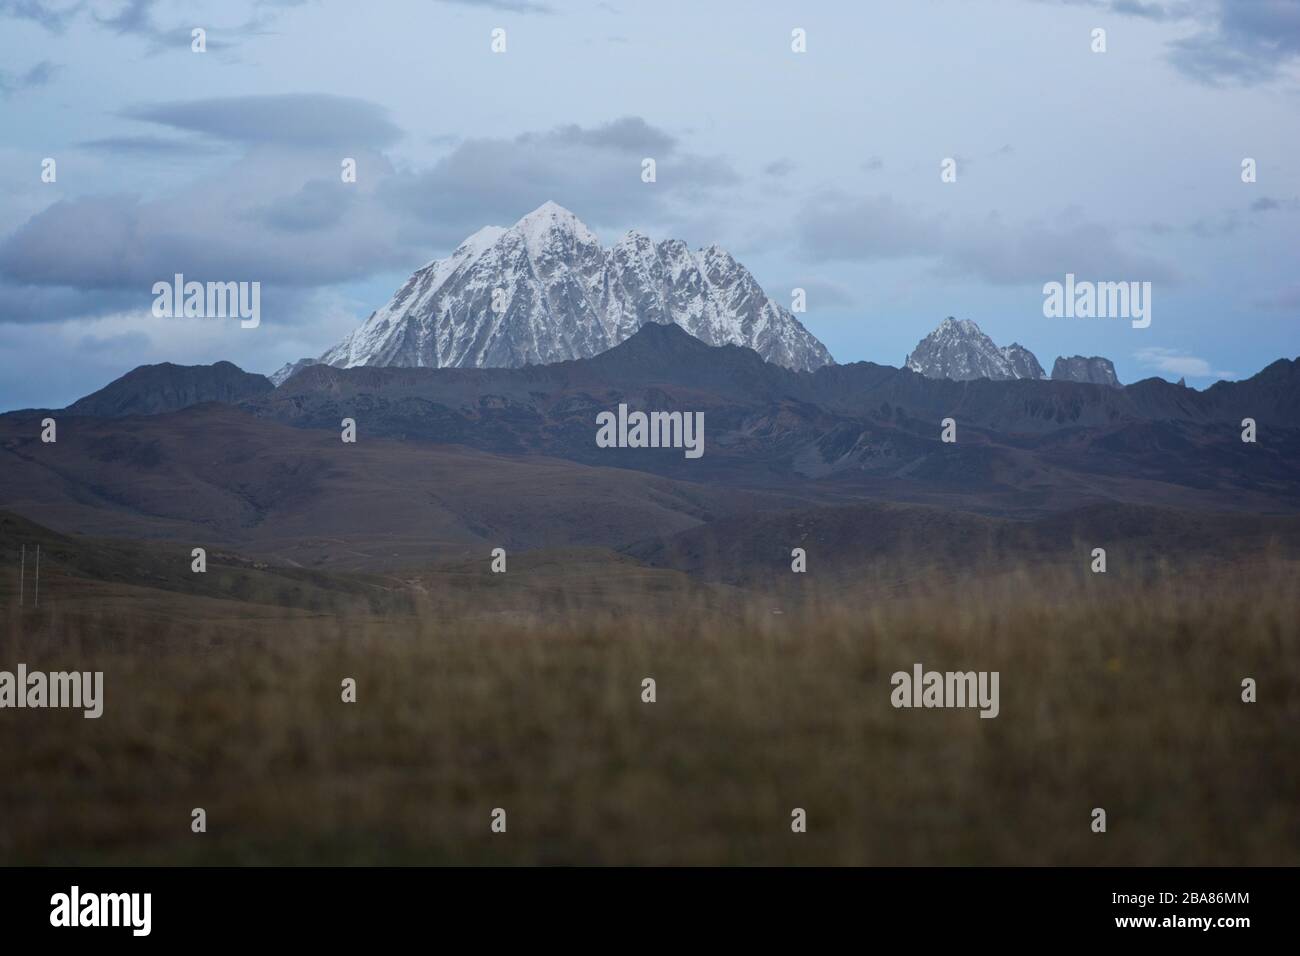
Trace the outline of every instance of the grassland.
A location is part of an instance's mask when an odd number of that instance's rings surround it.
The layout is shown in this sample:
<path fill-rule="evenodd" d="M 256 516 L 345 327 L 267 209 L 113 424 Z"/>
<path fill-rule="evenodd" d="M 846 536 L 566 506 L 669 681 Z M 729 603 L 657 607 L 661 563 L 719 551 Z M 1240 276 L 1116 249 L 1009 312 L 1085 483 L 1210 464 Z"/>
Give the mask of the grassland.
<path fill-rule="evenodd" d="M 514 563 L 506 576 L 447 571 L 363 585 L 392 593 L 387 602 L 354 597 L 285 607 L 277 581 L 241 585 L 238 600 L 83 580 L 51 568 L 41 609 L 17 608 L 10 590 L 0 594 L 0 667 L 104 670 L 106 705 L 99 721 L 66 711 L 0 710 L 0 863 L 9 864 L 377 864 L 1300 864 L 1300 564 L 1274 555 L 1118 576 L 1045 568 L 980 575 L 923 575 L 821 590 L 813 574 L 792 589 L 749 591 L 696 584 L 679 574 L 581 553 Z M 973 710 L 894 710 L 888 677 L 918 661 L 933 669 L 1000 671 L 1001 716 L 986 721 Z M 793 807 L 807 809 L 808 833 L 790 832 Z M 1258 681 L 1258 703 L 1241 702 L 1241 678 Z M 191 833 L 191 808 L 207 810 L 208 832 Z M 490 833 L 490 812 L 507 810 L 507 833 Z M 1089 829 L 1093 807 L 1107 809 L 1107 833 Z M 357 703 L 340 701 L 342 678 L 357 680 Z M 657 702 L 641 702 L 642 678 L 657 681 Z"/>

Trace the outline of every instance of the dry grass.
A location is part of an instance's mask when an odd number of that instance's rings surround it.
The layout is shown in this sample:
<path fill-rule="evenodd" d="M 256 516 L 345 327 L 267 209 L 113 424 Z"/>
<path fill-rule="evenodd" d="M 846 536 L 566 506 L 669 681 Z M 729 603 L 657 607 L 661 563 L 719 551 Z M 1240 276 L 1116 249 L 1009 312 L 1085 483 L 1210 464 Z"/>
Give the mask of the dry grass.
<path fill-rule="evenodd" d="M 244 611 L 239 629 L 212 615 L 213 600 L 146 614 L 138 600 L 97 615 L 8 608 L 0 644 L 0 667 L 104 670 L 107 708 L 99 721 L 60 711 L 0 710 L 0 863 L 1173 864 L 1298 864 L 1300 856 L 1300 590 L 1293 562 L 1262 561 L 1147 578 L 1023 571 L 984 579 L 914 581 L 890 594 L 840 593 L 800 601 L 776 594 L 736 603 L 706 589 L 633 584 L 602 606 L 485 619 L 481 591 L 470 608 L 419 597 L 415 614 L 332 616 Z M 1000 670 L 1001 716 L 982 721 L 973 710 L 895 710 L 889 704 L 889 675 L 918 661 L 938 670 Z M 338 690 L 345 675 L 359 681 L 359 703 L 343 704 Z M 509 811 L 507 835 L 488 832 L 493 807 Z M 208 810 L 208 833 L 190 833 L 190 809 Z M 809 833 L 790 833 L 790 810 L 808 811 Z M 1258 680 L 1259 703 L 1241 703 L 1240 680 Z M 1090 832 L 1090 810 L 1107 809 L 1109 833 Z M 656 678 L 658 702 L 640 702 L 641 679 Z"/>

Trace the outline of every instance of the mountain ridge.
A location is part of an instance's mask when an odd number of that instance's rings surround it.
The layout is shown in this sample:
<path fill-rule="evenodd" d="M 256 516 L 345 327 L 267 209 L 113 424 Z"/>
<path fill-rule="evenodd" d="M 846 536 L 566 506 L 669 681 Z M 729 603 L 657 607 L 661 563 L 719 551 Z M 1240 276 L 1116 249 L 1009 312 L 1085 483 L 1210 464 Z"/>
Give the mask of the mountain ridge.
<path fill-rule="evenodd" d="M 227 360 L 205 365 L 183 366 L 168 362 L 139 366 L 100 389 L 75 401 L 63 410 L 69 414 L 114 417 L 165 412 L 210 401 L 232 404 L 274 390 L 274 385 L 267 377 L 245 371 Z"/>
<path fill-rule="evenodd" d="M 425 535 L 454 550 L 491 534 L 531 548 L 555 540 L 610 546 L 733 514 L 862 501 L 928 504 L 994 516 L 1031 517 L 1101 502 L 1255 514 L 1294 513 L 1300 500 L 1300 360 L 1280 359 L 1249 379 L 1198 392 L 1155 378 L 1122 387 L 1044 380 L 933 380 L 910 370 L 862 362 L 798 372 L 767 362 L 747 347 L 706 345 L 675 325 L 648 324 L 623 343 L 593 358 L 515 369 L 310 366 L 282 385 L 232 403 L 209 402 L 162 412 L 82 417 L 60 425 L 58 444 L 41 443 L 40 413 L 0 414 L 0 469 L 6 476 L 1 504 L 35 516 L 55 508 L 59 526 L 111 535 L 145 527 L 163 537 L 193 537 L 197 528 L 221 525 L 229 542 L 249 541 L 287 556 L 326 554 L 345 533 L 371 561 L 384 553 L 417 554 Z M 696 460 L 657 448 L 600 448 L 595 441 L 597 415 L 621 404 L 636 410 L 698 412 L 704 416 L 704 456 Z M 1259 443 L 1241 442 L 1242 417 L 1258 421 Z M 356 444 L 339 443 L 342 419 L 356 421 Z M 957 442 L 940 441 L 942 419 L 957 422 Z M 592 495 L 608 513 L 593 522 Z M 368 517 L 381 504 L 387 514 L 381 525 Z"/>
<path fill-rule="evenodd" d="M 1120 385 L 1112 361 L 1099 356 L 1056 357 L 1050 377 L 1032 352 L 1016 342 L 1001 348 L 971 320 L 958 320 L 950 315 L 919 342 L 915 349 L 905 357 L 904 366 L 929 378 L 963 381 L 986 379 L 998 381 L 1019 379 L 1065 381 L 1115 386 Z"/>
<path fill-rule="evenodd" d="M 811 371 L 795 371 L 763 360 L 755 351 L 738 345 L 708 346 L 676 325 L 647 324 L 619 345 L 593 357 L 519 368 L 419 368 L 362 366 L 346 370 L 320 363 L 309 365 L 276 389 L 263 376 L 246 373 L 227 361 L 208 366 L 142 365 L 64 409 L 71 413 L 112 415 L 129 406 L 100 403 L 102 395 L 125 393 L 131 385 L 169 371 L 183 380 L 194 371 L 226 369 L 251 382 L 249 394 L 223 398 L 204 395 L 198 400 L 260 405 L 284 403 L 296 395 L 364 389 L 420 391 L 451 395 L 461 388 L 500 387 L 509 381 L 523 396 L 541 384 L 568 387 L 576 381 L 639 387 L 658 382 L 713 389 L 717 394 L 752 400 L 790 396 L 842 410 L 858 410 L 882 402 L 928 414 L 964 409 L 991 427 L 1006 427 L 1019 411 L 1034 433 L 1052 427 L 1089 423 L 1082 414 L 1044 415 L 1046 409 L 1109 410 L 1093 424 L 1116 418 L 1202 420 L 1230 417 L 1250 403 L 1235 397 L 1255 390 L 1265 399 L 1276 392 L 1289 402 L 1300 361 L 1281 358 L 1247 379 L 1217 382 L 1204 390 L 1180 387 L 1157 376 L 1113 387 L 1084 382 L 1025 379 L 1007 380 L 930 378 L 912 370 L 869 362 L 827 365 Z M 171 411 L 196 402 L 185 400 L 173 404 L 159 403 L 154 412 Z M 140 408 L 120 414 L 150 414 L 148 400 Z M 179 388 L 171 389 L 183 399 L 190 398 Z"/>

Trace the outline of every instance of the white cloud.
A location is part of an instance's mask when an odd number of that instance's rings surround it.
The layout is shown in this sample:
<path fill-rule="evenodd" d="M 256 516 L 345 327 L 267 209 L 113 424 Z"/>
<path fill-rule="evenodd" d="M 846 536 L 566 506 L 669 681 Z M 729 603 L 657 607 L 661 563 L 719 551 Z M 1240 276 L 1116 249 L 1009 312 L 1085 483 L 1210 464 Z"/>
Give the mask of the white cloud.
<path fill-rule="evenodd" d="M 1229 379 L 1237 377 L 1237 372 L 1214 370 L 1208 360 L 1177 350 L 1159 347 L 1142 348 L 1133 354 L 1144 367 L 1169 375 L 1190 378 L 1204 378 Z"/>

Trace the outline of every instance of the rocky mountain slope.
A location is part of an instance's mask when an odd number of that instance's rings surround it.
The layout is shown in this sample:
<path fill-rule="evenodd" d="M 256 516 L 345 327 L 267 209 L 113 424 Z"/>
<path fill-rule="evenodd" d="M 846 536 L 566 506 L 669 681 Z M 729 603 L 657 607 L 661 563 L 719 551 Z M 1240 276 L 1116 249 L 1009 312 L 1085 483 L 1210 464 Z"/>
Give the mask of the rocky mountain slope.
<path fill-rule="evenodd" d="M 64 410 L 71 414 L 104 417 L 154 414 L 176 410 L 204 402 L 236 403 L 272 391 L 274 386 L 265 376 L 245 372 L 227 360 L 210 365 L 184 366 L 168 363 L 140 366 L 101 389 L 80 399 Z"/>

